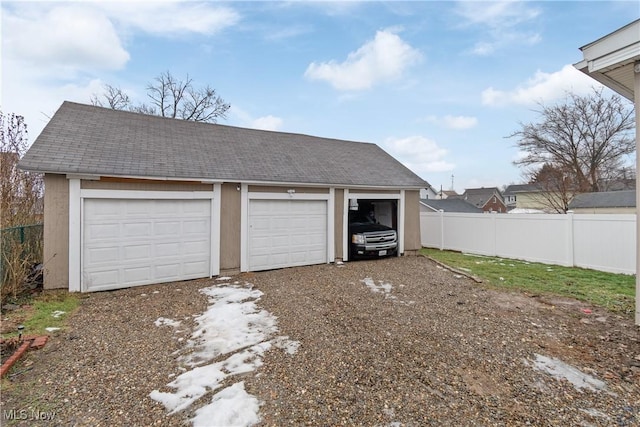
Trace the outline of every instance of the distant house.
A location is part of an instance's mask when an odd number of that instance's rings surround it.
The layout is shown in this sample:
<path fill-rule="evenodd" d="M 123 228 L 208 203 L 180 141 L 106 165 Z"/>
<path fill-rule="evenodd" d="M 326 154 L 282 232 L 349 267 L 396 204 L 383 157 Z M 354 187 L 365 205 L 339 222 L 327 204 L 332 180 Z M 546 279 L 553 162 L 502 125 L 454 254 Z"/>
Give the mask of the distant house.
<path fill-rule="evenodd" d="M 446 199 L 450 197 L 459 197 L 460 195 L 454 190 L 444 190 L 440 192 L 441 197 L 439 198 L 443 199 Z"/>
<path fill-rule="evenodd" d="M 464 200 L 457 198 L 450 198 L 446 199 L 420 199 L 420 212 L 437 212 L 441 210 L 445 212 L 468 213 L 482 213 L 483 210 L 471 204 Z"/>
<path fill-rule="evenodd" d="M 428 187 L 420 189 L 420 199 L 434 199 L 439 198 L 439 193 L 430 185 L 428 185 Z"/>
<path fill-rule="evenodd" d="M 501 193 L 497 187 L 490 187 L 486 188 L 482 187 L 483 188 L 465 189 L 465 191 L 459 198 L 469 203 L 485 212 L 494 213 L 507 213 L 507 208 L 505 204 Z"/>
<path fill-rule="evenodd" d="M 602 192 L 584 193 L 576 195 L 569 205 L 569 209 L 578 214 L 615 214 L 636 213 L 636 194 L 635 190 L 626 190 L 622 191 L 614 191 Z"/>
<path fill-rule="evenodd" d="M 555 207 L 562 206 L 562 196 L 561 194 L 546 190 L 539 185 L 535 184 L 523 184 L 509 185 L 503 193 L 505 201 L 510 213 L 553 213 L 557 212 Z M 569 197 L 572 196 L 568 194 L 565 196 Z"/>

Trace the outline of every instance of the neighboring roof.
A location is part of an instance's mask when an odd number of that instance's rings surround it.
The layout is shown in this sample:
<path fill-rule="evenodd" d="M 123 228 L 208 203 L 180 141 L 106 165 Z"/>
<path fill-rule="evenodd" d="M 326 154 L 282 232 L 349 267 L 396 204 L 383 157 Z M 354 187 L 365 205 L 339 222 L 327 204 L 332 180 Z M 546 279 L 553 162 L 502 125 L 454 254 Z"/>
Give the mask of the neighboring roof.
<path fill-rule="evenodd" d="M 540 191 L 540 187 L 536 184 L 513 184 L 508 186 L 502 194 L 505 196 L 513 195 L 513 194 L 525 192 L 535 192 Z"/>
<path fill-rule="evenodd" d="M 443 189 L 442 194 L 447 196 L 448 197 L 455 196 L 459 196 L 457 192 L 454 190 L 444 190 Z"/>
<path fill-rule="evenodd" d="M 26 170 L 51 173 L 172 179 L 212 180 L 234 182 L 298 183 L 399 188 L 426 188 L 427 183 L 375 144 L 316 137 L 298 134 L 249 129 L 165 118 L 74 103 L 65 101 L 52 118 L 20 162 L 20 167 Z"/>
<path fill-rule="evenodd" d="M 475 213 L 483 213 L 482 209 L 475 206 L 461 199 L 454 198 L 454 199 L 446 198 L 448 199 L 421 199 L 420 202 L 423 205 L 435 211 L 442 210 L 446 212 Z"/>
<path fill-rule="evenodd" d="M 598 192 L 588 193 L 584 193 L 576 195 L 569 205 L 569 209 L 586 208 L 611 208 L 636 207 L 636 194 L 635 190 L 627 190 L 623 191 Z"/>
<path fill-rule="evenodd" d="M 490 187 L 484 188 L 480 188 L 466 189 L 462 196 L 460 198 L 475 206 L 479 207 L 483 207 L 492 196 L 496 195 L 499 197 L 501 203 L 505 203 L 502 199 L 502 195 L 497 187 Z"/>
<path fill-rule="evenodd" d="M 578 63 L 574 64 L 574 67 L 630 100 L 634 102 L 634 62 L 640 60 L 640 19 L 639 19 L 599 39 L 580 48 L 584 59 Z"/>

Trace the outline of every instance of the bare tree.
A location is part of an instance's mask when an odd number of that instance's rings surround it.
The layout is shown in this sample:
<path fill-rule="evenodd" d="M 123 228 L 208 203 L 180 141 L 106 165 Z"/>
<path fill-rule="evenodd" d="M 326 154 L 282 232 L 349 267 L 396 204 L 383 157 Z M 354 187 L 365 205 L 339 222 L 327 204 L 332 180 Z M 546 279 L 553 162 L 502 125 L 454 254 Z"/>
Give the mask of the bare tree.
<path fill-rule="evenodd" d="M 42 222 L 43 204 L 43 186 L 42 175 L 21 170 L 17 166 L 19 160 L 26 151 L 28 145 L 27 128 L 23 117 L 12 113 L 6 115 L 0 110 L 0 256 L 0 303 L 4 304 L 10 298 L 15 298 L 29 287 L 28 278 L 34 265 L 42 262 L 42 227 L 35 224 Z"/>
<path fill-rule="evenodd" d="M 105 91 L 100 95 L 93 94 L 90 101 L 94 105 L 155 115 L 192 121 L 216 123 L 218 118 L 226 118 L 226 114 L 230 107 L 217 93 L 215 89 L 208 86 L 196 88 L 192 79 L 187 75 L 185 81 L 176 78 L 168 70 L 157 76 L 146 88 L 150 103 L 134 104 L 126 93 L 120 88 L 105 84 Z"/>
<path fill-rule="evenodd" d="M 570 171 L 547 163 L 540 168 L 531 172 L 529 183 L 533 185 L 537 191 L 532 192 L 531 196 L 545 211 L 553 213 L 566 213 L 569 208 L 569 204 L 578 191 L 575 181 Z"/>
<path fill-rule="evenodd" d="M 27 128 L 23 117 L 12 113 L 6 115 L 0 110 L 0 228 L 29 224 L 39 221 L 38 215 L 42 213 L 42 200 L 43 188 L 42 175 L 18 169 L 17 164 L 28 148 L 28 137 Z"/>
<path fill-rule="evenodd" d="M 521 129 L 508 136 L 519 139 L 516 146 L 527 155 L 514 163 L 519 166 L 538 168 L 547 163 L 570 179 L 577 192 L 597 192 L 602 181 L 609 178 L 610 172 L 621 170 L 626 156 L 635 152 L 635 142 L 633 132 L 635 128 L 633 110 L 618 94 L 607 98 L 601 89 L 594 89 L 587 97 L 569 93 L 565 103 L 553 106 L 540 105 L 540 121 L 536 123 L 520 124 Z"/>

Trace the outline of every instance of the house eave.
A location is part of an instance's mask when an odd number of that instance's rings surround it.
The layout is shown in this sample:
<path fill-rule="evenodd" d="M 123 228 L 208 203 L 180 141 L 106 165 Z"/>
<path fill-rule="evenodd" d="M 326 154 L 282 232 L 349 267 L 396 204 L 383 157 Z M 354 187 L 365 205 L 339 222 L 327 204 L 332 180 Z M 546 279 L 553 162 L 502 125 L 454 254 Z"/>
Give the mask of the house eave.
<path fill-rule="evenodd" d="M 639 19 L 599 39 L 580 48 L 583 54 L 583 60 L 574 64 L 575 68 L 630 100 L 634 100 L 633 74 L 634 63 L 640 60 L 640 19 Z"/>
<path fill-rule="evenodd" d="M 64 175 L 69 179 L 98 180 L 103 177 L 122 179 L 129 179 L 153 181 L 195 182 L 199 182 L 205 184 L 215 184 L 228 182 L 241 183 L 249 185 L 276 186 L 295 186 L 299 187 L 332 188 L 366 189 L 395 190 L 401 190 L 418 191 L 423 187 L 419 185 L 401 186 L 403 185 L 364 185 L 337 183 L 319 183 L 297 182 L 269 181 L 264 180 L 224 179 L 216 179 L 193 177 L 186 178 L 182 177 L 153 176 L 104 174 L 95 174 L 85 173 L 81 174 L 75 173 L 62 173 L 58 171 L 32 171 L 37 173 Z"/>

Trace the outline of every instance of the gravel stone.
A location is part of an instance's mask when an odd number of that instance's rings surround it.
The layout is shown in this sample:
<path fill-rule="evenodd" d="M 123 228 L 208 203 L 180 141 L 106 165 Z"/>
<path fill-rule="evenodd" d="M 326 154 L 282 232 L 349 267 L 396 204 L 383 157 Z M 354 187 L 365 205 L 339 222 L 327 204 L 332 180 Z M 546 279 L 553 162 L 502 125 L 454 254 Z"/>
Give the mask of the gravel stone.
<path fill-rule="evenodd" d="M 261 400 L 260 425 L 351 425 L 386 426 L 473 425 L 599 426 L 640 424 L 640 330 L 629 316 L 623 316 L 570 299 L 495 291 L 470 279 L 442 268 L 424 257 L 404 257 L 239 274 L 229 280 L 251 284 L 264 293 L 257 305 L 278 317 L 278 334 L 301 343 L 294 354 L 275 346 L 263 356 L 264 365 L 248 375 L 230 377 L 227 385 L 244 380 L 246 391 Z M 30 352 L 17 369 L 30 369 L 3 382 L 1 401 L 2 425 L 33 425 L 33 419 L 11 421 L 5 416 L 10 410 L 56 413 L 53 421 L 39 421 L 42 425 L 81 426 L 181 426 L 212 398 L 210 393 L 184 412 L 171 415 L 148 395 L 153 390 L 168 391 L 166 385 L 182 371 L 178 360 L 195 325 L 193 318 L 207 310 L 207 298 L 198 289 L 222 283 L 212 278 L 83 295 L 82 307 L 68 319 L 68 328 L 55 333 L 43 350 Z M 560 360 L 605 383 L 604 390 L 577 389 L 569 382 L 535 369 L 536 355 Z M 155 323 L 160 318 L 181 321 L 176 327 L 165 320 Z"/>

